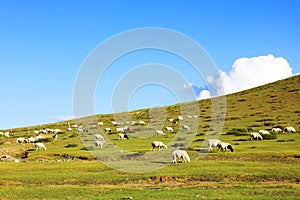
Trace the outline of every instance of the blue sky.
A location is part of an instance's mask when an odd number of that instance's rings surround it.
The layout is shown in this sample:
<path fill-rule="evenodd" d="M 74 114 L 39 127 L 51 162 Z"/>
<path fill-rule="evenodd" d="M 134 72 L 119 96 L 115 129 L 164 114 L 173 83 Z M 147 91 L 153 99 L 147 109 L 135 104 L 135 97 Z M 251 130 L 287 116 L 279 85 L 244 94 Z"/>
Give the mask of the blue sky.
<path fill-rule="evenodd" d="M 272 54 L 275 58 L 282 57 L 288 62 L 293 74 L 300 73 L 300 20 L 300 2 L 295 0 L 277 1 L 268 0 L 252 1 L 175 1 L 132 1 L 54 1 L 18 1 L 2 0 L 0 4 L 0 81 L 1 101 L 0 129 L 54 122 L 73 114 L 72 105 L 72 97 L 74 84 L 81 65 L 93 49 L 102 42 L 111 36 L 130 29 L 146 27 L 159 27 L 172 29 L 187 35 L 195 40 L 204 47 L 219 69 L 225 72 L 229 71 L 237 59 L 245 57 L 250 58 Z M 202 87 L 203 79 L 195 74 L 187 63 L 169 54 L 160 53 L 153 51 L 145 51 L 121 60 L 112 70 L 111 77 L 109 73 L 103 79 L 105 83 L 100 83 L 95 97 L 95 113 L 111 113 L 111 103 L 108 96 L 114 87 L 114 82 L 123 74 L 119 67 L 124 65 L 123 72 L 144 63 L 155 62 L 167 64 L 174 67 L 174 69 L 183 74 L 194 87 Z M 157 105 L 167 105 L 176 103 L 176 97 L 165 88 L 151 85 L 137 90 L 129 101 L 129 110 Z M 158 94 L 165 94 L 157 98 L 150 98 Z"/>

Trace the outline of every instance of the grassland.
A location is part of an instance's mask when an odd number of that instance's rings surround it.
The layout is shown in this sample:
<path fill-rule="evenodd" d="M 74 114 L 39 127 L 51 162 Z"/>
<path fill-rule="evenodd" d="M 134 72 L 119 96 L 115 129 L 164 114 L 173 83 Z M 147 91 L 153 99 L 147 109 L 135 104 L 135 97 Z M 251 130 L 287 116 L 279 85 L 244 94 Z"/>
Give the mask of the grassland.
<path fill-rule="evenodd" d="M 291 78 L 226 96 L 226 113 L 224 126 L 219 136 L 221 140 L 232 143 L 235 152 L 213 152 L 203 157 L 198 156 L 207 150 L 201 146 L 207 135 L 216 134 L 209 126 L 212 106 L 210 98 L 196 103 L 201 111 L 199 121 L 185 121 L 191 125 L 199 123 L 196 129 L 196 135 L 188 151 L 192 159 L 191 163 L 183 164 L 171 164 L 159 170 L 145 173 L 128 173 L 114 170 L 99 162 L 87 151 L 76 132 L 65 132 L 59 135 L 58 140 L 44 141 L 48 151 L 33 151 L 33 144 L 15 144 L 16 137 L 30 137 L 33 130 L 47 128 L 59 128 L 65 131 L 69 122 L 59 123 L 13 129 L 13 136 L 8 139 L 0 136 L 0 155 L 7 154 L 20 159 L 21 163 L 7 162 L 0 162 L 0 199 L 131 199 L 203 199 L 298 199 L 300 194 L 300 156 L 299 152 L 300 146 L 300 107 L 299 103 L 300 91 L 300 76 L 295 76 Z M 105 134 L 113 143 L 123 149 L 144 154 L 150 151 L 150 142 L 157 139 L 155 136 L 144 138 L 132 136 L 129 140 L 119 141 L 116 134 Z M 295 126 L 297 134 L 273 134 L 269 140 L 257 141 L 249 140 L 249 132 L 261 129 L 270 129 L 276 126 L 280 127 L 289 126 Z M 151 120 L 149 108 L 128 113 L 134 121 L 143 120 L 148 124 Z M 98 115 L 93 118 L 104 123 L 103 127 L 110 127 L 114 132 L 115 128 L 109 123 L 114 120 L 114 115 Z M 180 105 L 172 105 L 164 108 L 168 119 L 177 117 L 180 113 Z M 135 133 L 146 134 L 154 130 L 150 127 L 135 126 Z M 175 134 L 168 134 L 168 137 L 158 138 L 167 144 L 173 139 Z M 24 150 L 29 150 L 29 157 L 25 159 L 20 158 Z M 178 131 L 178 126 L 166 121 L 164 126 L 171 126 Z M 98 130 L 91 130 L 88 134 L 92 135 Z M 235 135 L 227 134 L 234 129 Z M 71 125 L 76 122 L 70 121 Z"/>

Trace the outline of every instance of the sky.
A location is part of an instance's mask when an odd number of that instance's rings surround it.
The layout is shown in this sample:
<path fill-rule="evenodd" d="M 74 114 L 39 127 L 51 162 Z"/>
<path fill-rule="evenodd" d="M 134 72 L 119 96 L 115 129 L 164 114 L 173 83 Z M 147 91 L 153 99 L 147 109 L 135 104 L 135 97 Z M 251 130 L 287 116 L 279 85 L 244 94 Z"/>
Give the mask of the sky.
<path fill-rule="evenodd" d="M 173 54 L 153 49 L 147 49 L 123 55 L 113 63 L 99 80 L 94 97 L 95 103 L 95 113 L 108 113 L 122 111 L 112 108 L 112 95 L 120 80 L 131 70 L 148 63 L 157 63 L 165 65 L 177 72 L 187 80 L 188 84 L 182 85 L 182 91 L 191 87 L 196 95 L 196 99 L 202 99 L 217 95 L 228 94 L 292 76 L 300 72 L 300 15 L 299 11 L 300 2 L 296 0 L 254 0 L 250 1 L 216 0 L 184 1 L 180 0 L 166 1 L 153 0 L 149 1 L 128 0 L 124 1 L 93 1 L 49 0 L 41 1 L 1 0 L 0 5 L 0 89 L 1 93 L 0 104 L 0 129 L 28 126 L 60 121 L 72 118 L 73 114 L 73 97 L 74 87 L 77 77 L 84 62 L 97 46 L 113 36 L 128 30 L 147 27 L 156 27 L 174 30 L 191 38 L 203 47 L 215 64 L 220 73 L 214 77 L 204 77 L 197 73 L 191 64 Z M 178 102 L 177 94 L 166 86 L 158 84 L 147 84 L 134 89 L 131 93 L 130 98 L 124 100 L 128 110 L 165 105 L 171 105 Z M 217 89 L 213 92 L 209 90 L 210 86 Z"/>

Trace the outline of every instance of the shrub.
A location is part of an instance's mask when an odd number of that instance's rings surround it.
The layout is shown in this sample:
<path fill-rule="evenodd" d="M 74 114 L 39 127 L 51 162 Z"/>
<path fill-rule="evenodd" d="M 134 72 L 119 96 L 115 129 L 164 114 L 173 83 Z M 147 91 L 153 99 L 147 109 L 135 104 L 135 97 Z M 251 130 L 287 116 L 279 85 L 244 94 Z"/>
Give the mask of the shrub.
<path fill-rule="evenodd" d="M 274 134 L 264 134 L 266 135 L 262 135 L 262 136 L 264 140 L 270 140 L 277 139 L 277 136 Z"/>
<path fill-rule="evenodd" d="M 71 143 L 73 144 L 69 144 L 64 147 L 68 148 L 73 147 L 77 147 L 78 145 L 79 144 Z"/>

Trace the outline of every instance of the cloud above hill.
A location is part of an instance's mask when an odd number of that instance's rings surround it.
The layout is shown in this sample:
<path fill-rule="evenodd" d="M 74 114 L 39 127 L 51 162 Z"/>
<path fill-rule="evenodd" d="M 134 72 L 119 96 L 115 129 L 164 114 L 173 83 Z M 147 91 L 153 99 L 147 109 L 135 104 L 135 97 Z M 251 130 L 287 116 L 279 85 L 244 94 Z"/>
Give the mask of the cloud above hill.
<path fill-rule="evenodd" d="M 262 85 L 292 76 L 292 69 L 286 59 L 282 57 L 275 57 L 271 54 L 270 54 L 266 56 L 261 56 L 249 58 L 240 58 L 235 61 L 231 68 L 227 71 L 220 70 L 216 77 L 206 77 L 206 81 L 210 90 L 207 89 L 195 92 L 198 94 L 198 99 L 202 99 L 221 95 L 233 93 Z"/>

